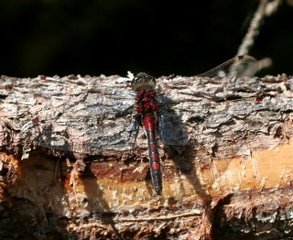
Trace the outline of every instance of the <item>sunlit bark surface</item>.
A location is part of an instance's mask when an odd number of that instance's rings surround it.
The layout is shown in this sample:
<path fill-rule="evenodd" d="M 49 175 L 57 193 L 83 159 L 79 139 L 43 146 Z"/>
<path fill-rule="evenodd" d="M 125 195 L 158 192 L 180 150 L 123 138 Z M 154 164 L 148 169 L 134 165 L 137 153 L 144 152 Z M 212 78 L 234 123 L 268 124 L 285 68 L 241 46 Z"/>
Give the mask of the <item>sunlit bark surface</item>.
<path fill-rule="evenodd" d="M 158 116 L 160 153 L 164 178 L 162 196 L 156 196 L 149 177 L 147 143 L 142 129 L 134 141 L 134 94 L 129 86 L 130 79 L 118 76 L 83 77 L 74 75 L 61 78 L 41 76 L 23 79 L 1 76 L 0 87 L 1 110 L 0 137 L 0 239 L 7 239 L 176 239 L 265 239 L 269 236 L 283 238 L 292 237 L 293 203 L 292 197 L 293 161 L 293 79 L 284 75 L 244 79 L 213 79 L 193 77 L 162 77 L 157 80 L 158 99 L 161 106 Z"/>

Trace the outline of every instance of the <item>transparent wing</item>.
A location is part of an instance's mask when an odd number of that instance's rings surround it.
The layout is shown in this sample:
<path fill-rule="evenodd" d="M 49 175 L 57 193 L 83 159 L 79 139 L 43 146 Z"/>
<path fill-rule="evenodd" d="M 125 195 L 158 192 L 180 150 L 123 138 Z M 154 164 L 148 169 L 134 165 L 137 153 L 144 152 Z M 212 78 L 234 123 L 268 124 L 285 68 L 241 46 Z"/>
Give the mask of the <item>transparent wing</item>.
<path fill-rule="evenodd" d="M 246 77 L 253 77 L 258 70 L 258 64 L 257 60 L 253 57 L 248 55 L 241 55 L 230 59 L 210 70 L 196 76 L 203 77 L 208 77 L 212 78 L 217 77 L 226 77 L 230 78 L 237 77 L 235 78 Z"/>
<path fill-rule="evenodd" d="M 176 114 L 174 110 L 170 109 L 161 109 L 161 113 L 158 118 L 159 124 L 159 132 L 161 140 L 167 145 L 179 146 L 183 146 L 188 144 L 188 136 L 187 132 L 186 127 L 182 121 L 182 116 Z"/>
<path fill-rule="evenodd" d="M 122 120 L 117 118 L 117 121 L 113 121 L 106 116 L 97 115 L 89 117 L 85 116 L 77 117 L 70 117 L 66 116 L 58 118 L 51 118 L 44 116 L 36 116 L 32 119 L 24 126 L 22 128 L 22 133 L 28 137 L 33 147 L 37 147 L 38 146 L 56 153 L 67 154 L 69 153 L 87 155 L 97 155 L 106 150 L 107 151 L 110 147 L 114 150 L 129 148 L 130 136 L 132 124 L 130 119 L 124 119 Z"/>
<path fill-rule="evenodd" d="M 205 138 L 208 136 L 203 128 L 204 124 L 203 123 L 213 126 L 217 126 L 219 124 L 229 121 L 231 116 L 225 112 L 221 113 L 215 112 L 207 107 L 204 106 L 201 101 L 193 103 L 192 110 L 190 107 L 188 111 L 175 112 L 174 110 L 162 108 L 160 118 L 159 116 L 160 135 L 163 142 L 168 145 L 179 145 L 183 146 L 188 144 L 189 140 L 188 137 L 191 133 L 186 133 L 192 129 L 192 136 L 195 135 L 198 142 L 206 142 Z M 204 73 L 196 76 L 202 77 L 217 78 L 221 78 L 225 77 L 231 79 L 236 79 L 244 77 L 253 77 L 258 70 L 258 63 L 256 59 L 248 55 L 243 55 L 234 57 Z M 211 85 L 210 84 L 208 94 L 210 99 L 216 98 L 221 99 L 219 98 L 225 99 L 225 88 L 223 88 L 222 94 L 219 90 L 219 84 Z M 188 120 L 192 126 L 188 131 L 187 127 L 188 123 L 184 122 L 183 119 Z M 200 90 L 198 84 L 193 91 L 205 91 L 204 89 Z M 217 115 L 217 118 L 213 117 Z"/>

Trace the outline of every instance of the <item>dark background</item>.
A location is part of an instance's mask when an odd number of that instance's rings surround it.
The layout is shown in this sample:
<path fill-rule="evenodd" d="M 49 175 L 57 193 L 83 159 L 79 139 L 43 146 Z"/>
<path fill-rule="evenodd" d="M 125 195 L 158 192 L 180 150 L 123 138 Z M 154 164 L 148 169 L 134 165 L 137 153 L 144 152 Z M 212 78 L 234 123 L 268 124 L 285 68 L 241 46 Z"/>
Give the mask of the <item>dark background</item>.
<path fill-rule="evenodd" d="M 240 1 L 230 0 L 197 1 L 119 0 L 12 0 L 0 2 L 1 53 L 0 68 L 0 74 L 21 77 L 33 77 L 40 74 L 49 75 L 87 74 L 94 75 L 107 74 L 115 74 L 126 75 L 127 70 L 134 72 L 145 71 L 156 76 L 173 74 L 192 75 L 200 73 L 234 56 L 249 25 L 251 19 L 258 5 L 258 0 L 244 0 Z M 274 65 L 264 73 L 275 74 L 282 73 L 293 74 L 293 7 L 284 3 L 273 16 L 266 18 L 250 54 L 258 58 L 268 57 L 272 58 Z"/>

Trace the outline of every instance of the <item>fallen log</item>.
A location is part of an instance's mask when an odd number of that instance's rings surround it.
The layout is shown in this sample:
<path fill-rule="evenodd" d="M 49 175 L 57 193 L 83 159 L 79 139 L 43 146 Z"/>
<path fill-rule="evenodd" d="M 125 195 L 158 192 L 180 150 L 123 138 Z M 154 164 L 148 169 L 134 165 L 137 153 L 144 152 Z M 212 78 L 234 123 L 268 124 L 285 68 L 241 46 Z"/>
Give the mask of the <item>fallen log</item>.
<path fill-rule="evenodd" d="M 134 148 L 133 117 L 134 94 L 129 86 L 130 79 L 117 76 L 84 77 L 71 75 L 66 77 L 53 77 L 39 76 L 35 78 L 16 78 L 1 76 L 0 91 L 1 108 L 0 137 L 0 214 L 1 238 L 45 239 L 121 239 L 158 238 L 179 239 L 265 239 L 269 236 L 282 237 L 292 237 L 292 188 L 293 166 L 292 162 L 293 148 L 292 142 L 293 130 L 293 78 L 282 75 L 259 78 L 217 79 L 194 77 L 161 77 L 157 79 L 159 101 L 161 106 L 159 119 L 160 137 L 160 153 L 163 169 L 163 191 L 161 196 L 156 196 L 150 180 L 148 165 L 147 143 L 141 130 Z"/>

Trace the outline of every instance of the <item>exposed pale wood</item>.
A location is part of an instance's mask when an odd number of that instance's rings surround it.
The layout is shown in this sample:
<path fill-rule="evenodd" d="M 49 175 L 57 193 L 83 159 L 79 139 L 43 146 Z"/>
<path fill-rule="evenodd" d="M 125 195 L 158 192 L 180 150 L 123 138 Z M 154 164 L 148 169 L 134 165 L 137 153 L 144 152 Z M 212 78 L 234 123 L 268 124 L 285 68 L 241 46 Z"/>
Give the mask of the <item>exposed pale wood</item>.
<path fill-rule="evenodd" d="M 38 231 L 33 235 L 38 240 L 41 235 L 70 237 L 82 239 L 88 236 L 119 238 L 146 238 L 157 235 L 161 237 L 195 239 L 220 238 L 224 233 L 228 239 L 239 239 L 250 236 L 260 240 L 273 233 L 281 237 L 293 235 L 288 229 L 292 221 L 292 208 L 290 199 L 293 174 L 293 147 L 292 143 L 293 129 L 293 79 L 281 74 L 275 77 L 225 80 L 190 77 L 162 77 L 158 79 L 158 97 L 161 104 L 161 129 L 160 152 L 162 160 L 164 177 L 164 187 L 162 196 L 156 198 L 148 176 L 146 143 L 142 130 L 133 151 L 133 114 L 134 94 L 128 86 L 129 79 L 117 76 L 103 77 L 90 77 L 70 76 L 62 78 L 41 76 L 30 79 L 20 79 L 2 76 L 0 86 L 1 105 L 0 116 L 0 148 L 3 153 L 0 160 L 0 193 L 2 200 L 0 214 L 4 215 L 1 225 L 9 224 L 10 219 L 17 216 L 15 222 L 29 220 L 25 228 L 19 231 L 19 235 L 33 234 L 30 230 L 33 225 Z"/>

